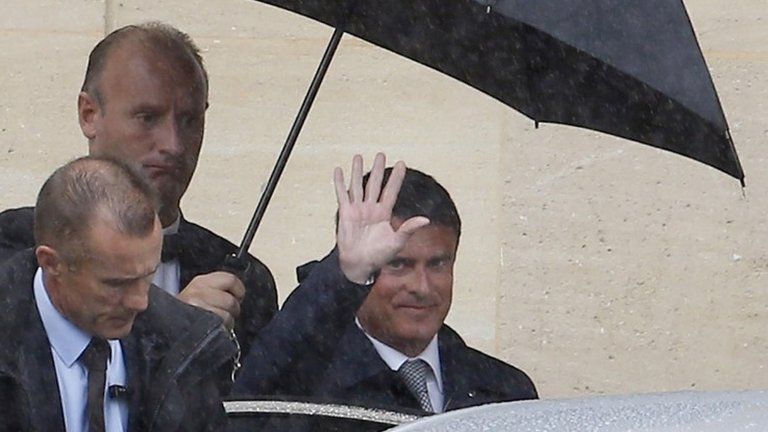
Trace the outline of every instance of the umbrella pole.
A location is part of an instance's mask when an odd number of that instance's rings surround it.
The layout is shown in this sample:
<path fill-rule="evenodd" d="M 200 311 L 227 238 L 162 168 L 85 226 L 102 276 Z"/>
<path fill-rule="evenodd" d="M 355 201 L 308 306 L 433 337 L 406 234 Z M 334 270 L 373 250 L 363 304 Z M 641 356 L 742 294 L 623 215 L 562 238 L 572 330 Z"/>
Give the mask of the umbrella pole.
<path fill-rule="evenodd" d="M 289 157 L 315 98 L 344 32 L 341 28 L 336 28 L 330 40 L 302 104 L 274 167 L 247 229 L 242 241 L 234 258 L 239 262 L 243 263 L 258 228 L 274 191 L 287 163 Z"/>

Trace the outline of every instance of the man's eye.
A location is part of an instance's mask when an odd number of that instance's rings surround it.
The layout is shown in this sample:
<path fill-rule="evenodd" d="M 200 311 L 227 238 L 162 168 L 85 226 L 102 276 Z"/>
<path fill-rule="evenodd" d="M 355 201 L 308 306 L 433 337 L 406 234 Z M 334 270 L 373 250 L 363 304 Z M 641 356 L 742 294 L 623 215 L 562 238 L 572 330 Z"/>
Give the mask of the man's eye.
<path fill-rule="evenodd" d="M 127 285 L 130 281 L 122 280 L 106 280 L 102 282 L 105 284 L 103 285 L 105 285 L 112 288 L 121 288 Z"/>
<path fill-rule="evenodd" d="M 431 263 L 433 267 L 438 267 L 436 268 L 443 267 L 448 263 L 447 259 L 436 259 Z"/>
<path fill-rule="evenodd" d="M 186 115 L 188 116 L 184 116 L 181 120 L 181 124 L 185 127 L 196 127 L 201 124 L 202 119 L 202 115 Z"/>
<path fill-rule="evenodd" d="M 444 257 L 446 258 L 441 258 L 435 259 L 429 262 L 430 267 L 437 270 L 441 271 L 449 267 L 452 262 L 452 258 Z"/>
<path fill-rule="evenodd" d="M 157 119 L 157 115 L 156 115 L 152 113 L 140 113 L 136 115 L 137 119 L 144 123 L 152 123 Z"/>
<path fill-rule="evenodd" d="M 393 270 L 398 270 L 403 269 L 405 265 L 404 261 L 400 260 L 392 260 L 394 261 L 390 261 L 387 265 L 387 267 Z"/>

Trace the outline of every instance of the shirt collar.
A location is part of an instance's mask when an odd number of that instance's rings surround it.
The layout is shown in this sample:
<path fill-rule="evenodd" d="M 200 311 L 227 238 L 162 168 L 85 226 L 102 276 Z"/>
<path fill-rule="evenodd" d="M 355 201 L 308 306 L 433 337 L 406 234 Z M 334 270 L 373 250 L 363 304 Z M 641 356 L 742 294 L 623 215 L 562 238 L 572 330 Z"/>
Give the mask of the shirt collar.
<path fill-rule="evenodd" d="M 38 267 L 34 279 L 34 295 L 37 307 L 50 344 L 53 349 L 69 368 L 76 361 L 90 342 L 91 336 L 66 319 L 53 305 L 44 285 L 42 268 Z"/>
<path fill-rule="evenodd" d="M 432 373 L 437 383 L 438 389 L 442 392 L 443 390 L 441 372 L 441 365 L 438 346 L 438 335 L 436 334 L 431 340 L 425 349 L 415 357 L 409 357 L 404 354 L 380 341 L 366 332 L 356 316 L 355 321 L 356 325 L 360 328 L 373 345 L 379 355 L 391 370 L 398 371 L 405 361 L 415 359 L 422 359 L 429 365 Z"/>
<path fill-rule="evenodd" d="M 175 221 L 170 225 L 162 229 L 162 231 L 163 235 L 167 235 L 174 234 L 178 233 L 181 218 L 181 214 L 179 211 L 179 215 Z"/>

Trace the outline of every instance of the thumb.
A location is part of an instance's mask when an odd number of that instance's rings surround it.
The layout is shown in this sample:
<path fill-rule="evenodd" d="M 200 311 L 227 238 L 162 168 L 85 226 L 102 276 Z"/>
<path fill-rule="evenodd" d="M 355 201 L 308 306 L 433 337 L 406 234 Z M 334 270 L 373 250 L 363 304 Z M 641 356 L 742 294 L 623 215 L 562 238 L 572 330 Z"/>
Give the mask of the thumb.
<path fill-rule="evenodd" d="M 408 237 L 414 233 L 417 230 L 429 224 L 431 222 L 428 218 L 421 216 L 417 216 L 410 218 L 401 224 L 396 233 L 401 236 Z"/>

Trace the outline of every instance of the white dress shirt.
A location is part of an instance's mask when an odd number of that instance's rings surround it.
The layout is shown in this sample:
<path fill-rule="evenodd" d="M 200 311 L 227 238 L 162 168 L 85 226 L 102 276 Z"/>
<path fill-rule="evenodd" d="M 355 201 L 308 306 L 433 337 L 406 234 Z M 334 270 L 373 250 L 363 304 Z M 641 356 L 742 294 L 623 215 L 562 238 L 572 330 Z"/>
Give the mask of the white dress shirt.
<path fill-rule="evenodd" d="M 49 341 L 59 389 L 66 431 L 84 432 L 88 431 L 87 400 L 87 369 L 77 360 L 90 342 L 91 337 L 61 315 L 53 305 L 44 286 L 42 269 L 38 268 L 33 283 L 35 301 Z M 126 386 L 126 372 L 120 340 L 109 340 L 111 355 L 107 365 L 104 406 L 105 426 L 107 431 L 127 431 L 128 413 L 128 402 L 123 399 L 114 399 L 109 397 L 106 390 L 113 385 Z"/>
<path fill-rule="evenodd" d="M 391 370 L 397 372 L 400 368 L 407 360 L 420 359 L 424 360 L 429 366 L 429 372 L 426 377 L 427 389 L 431 404 L 435 413 L 440 413 L 444 412 L 444 396 L 442 379 L 441 374 L 441 367 L 437 335 L 434 336 L 423 352 L 415 357 L 409 357 L 402 353 L 378 340 L 366 332 L 357 318 L 355 318 L 356 324 L 364 333 L 371 342 L 379 355 Z"/>
<path fill-rule="evenodd" d="M 153 279 L 153 284 L 154 284 L 167 292 L 175 296 L 180 292 L 180 266 L 178 258 L 169 261 L 160 263 Z M 162 230 L 164 235 L 176 234 L 178 231 L 180 223 L 180 216 L 175 222 Z"/>

